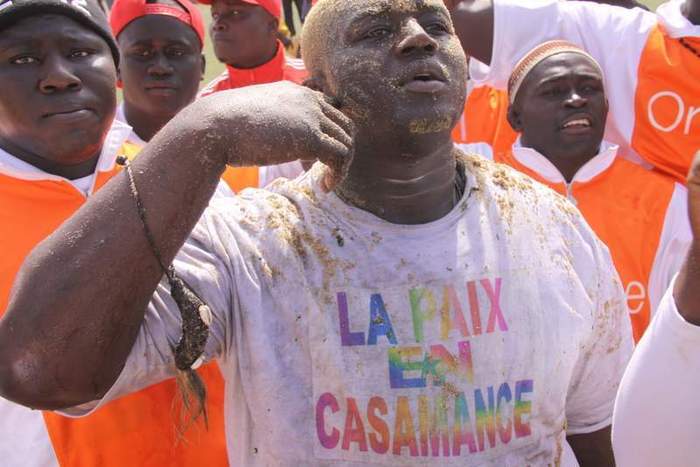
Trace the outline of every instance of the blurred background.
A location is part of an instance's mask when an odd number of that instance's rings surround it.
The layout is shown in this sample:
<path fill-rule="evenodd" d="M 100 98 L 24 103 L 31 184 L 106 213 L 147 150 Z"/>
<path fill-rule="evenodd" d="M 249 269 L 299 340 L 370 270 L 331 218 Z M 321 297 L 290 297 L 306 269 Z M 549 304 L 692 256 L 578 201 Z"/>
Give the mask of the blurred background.
<path fill-rule="evenodd" d="M 205 48 L 205 52 L 207 60 L 207 66 L 205 78 L 203 82 L 203 87 L 223 71 L 224 67 L 216 58 L 213 52 L 211 41 L 208 40 Z M 659 5 L 665 2 L 667 0 L 641 0 L 641 2 L 647 5 L 654 10 Z M 210 20 L 210 8 L 207 6 L 199 6 L 202 10 L 208 28 Z M 296 8 L 294 20 L 298 30 L 302 29 L 298 25 L 300 24 L 299 19 L 296 15 Z"/>

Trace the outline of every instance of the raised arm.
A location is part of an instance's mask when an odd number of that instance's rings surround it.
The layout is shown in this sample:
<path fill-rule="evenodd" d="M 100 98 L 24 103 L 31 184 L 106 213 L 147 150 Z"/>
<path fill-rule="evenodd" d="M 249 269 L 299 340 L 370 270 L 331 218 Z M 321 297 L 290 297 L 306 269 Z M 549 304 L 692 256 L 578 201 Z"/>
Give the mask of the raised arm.
<path fill-rule="evenodd" d="M 139 331 L 147 305 L 163 273 L 147 242 L 126 174 L 122 173 L 110 182 L 77 213 L 31 253 L 18 274 L 7 311 L 0 323 L 0 396 L 34 408 L 53 409 L 77 405 L 102 397 L 119 375 Z M 204 210 L 227 163 L 235 165 L 275 164 L 314 156 L 337 168 L 348 160 L 351 149 L 351 123 L 316 92 L 287 83 L 282 83 L 217 94 L 194 103 L 166 126 L 143 151 L 133 166 L 135 179 L 157 247 L 167 264 L 173 259 Z"/>
<path fill-rule="evenodd" d="M 493 46 L 494 28 L 494 11 L 493 0 L 444 0 L 451 13 L 457 34 L 467 55 L 472 56 L 484 63 L 489 64 L 491 60 Z"/>
<path fill-rule="evenodd" d="M 676 280 L 674 289 L 665 296 L 644 336 L 640 342 L 626 371 L 616 402 L 613 426 L 613 443 L 617 465 L 624 467 L 653 467 L 661 465 L 688 466 L 697 464 L 697 433 L 700 428 L 700 405 L 697 398 L 700 370 L 700 275 L 700 152 L 694 162 L 688 182 L 690 220 L 694 238 L 687 259 Z M 645 442 L 652 439 L 653 443 Z"/>
<path fill-rule="evenodd" d="M 691 227 L 693 234 L 693 240 L 691 244 L 687 259 L 679 274 L 675 284 L 674 296 L 679 313 L 690 323 L 700 327 L 700 287 L 697 286 L 700 282 L 700 151 L 694 161 L 688 181 L 689 212 Z"/>

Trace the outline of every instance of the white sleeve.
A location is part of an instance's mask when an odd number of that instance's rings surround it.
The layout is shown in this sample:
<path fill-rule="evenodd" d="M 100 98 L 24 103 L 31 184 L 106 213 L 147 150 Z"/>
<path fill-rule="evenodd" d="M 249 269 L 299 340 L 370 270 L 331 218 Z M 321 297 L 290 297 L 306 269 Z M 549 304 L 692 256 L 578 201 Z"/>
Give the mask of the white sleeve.
<path fill-rule="evenodd" d="M 656 16 L 641 9 L 630 9 L 589 2 L 563 2 L 556 0 L 494 0 L 494 30 L 493 51 L 488 76 L 480 79 L 497 88 L 506 88 L 509 77 L 518 61 L 537 45 L 550 40 L 566 40 L 582 47 L 598 60 L 606 73 L 624 71 L 636 74 L 640 55 L 646 43 L 649 31 L 656 23 Z M 633 69 L 629 70 L 629 64 L 633 64 Z"/>
<path fill-rule="evenodd" d="M 679 271 L 685 259 L 692 240 L 692 235 L 688 213 L 687 188 L 677 183 L 667 210 L 656 256 L 649 278 L 649 296 L 651 313 L 654 314 L 662 298 L 669 286 L 673 278 Z"/>
<path fill-rule="evenodd" d="M 148 307 L 140 332 L 123 369 L 117 381 L 102 399 L 79 406 L 60 411 L 61 414 L 71 417 L 82 417 L 88 415 L 111 401 L 167 379 L 175 376 L 175 367 L 173 351 L 181 335 L 181 319 L 179 310 L 170 293 L 167 283 L 164 279 L 157 288 Z M 213 318 L 205 351 L 205 357 L 207 361 L 224 355 L 231 346 L 230 340 L 231 332 L 232 281 L 227 267 L 213 252 L 215 248 L 210 245 L 205 215 L 195 229 L 179 253 L 174 263 L 177 273 L 211 309 Z"/>
<path fill-rule="evenodd" d="M 678 312 L 672 293 L 673 284 L 662 300 L 655 317 L 639 344 L 624 376 L 616 402 L 613 427 L 613 444 L 617 465 L 621 467 L 651 467 L 666 466 L 689 467 L 698 465 L 698 434 L 700 430 L 700 400 L 697 395 L 700 384 L 700 327 L 688 324 Z"/>
<path fill-rule="evenodd" d="M 594 273 L 597 280 L 598 287 L 591 299 L 593 318 L 592 330 L 579 355 L 573 371 L 566 402 L 567 435 L 585 434 L 595 432 L 611 425 L 615 398 L 622 377 L 633 350 L 633 336 L 624 291 L 608 250 L 602 243 L 596 240 L 594 247 L 597 269 Z"/>

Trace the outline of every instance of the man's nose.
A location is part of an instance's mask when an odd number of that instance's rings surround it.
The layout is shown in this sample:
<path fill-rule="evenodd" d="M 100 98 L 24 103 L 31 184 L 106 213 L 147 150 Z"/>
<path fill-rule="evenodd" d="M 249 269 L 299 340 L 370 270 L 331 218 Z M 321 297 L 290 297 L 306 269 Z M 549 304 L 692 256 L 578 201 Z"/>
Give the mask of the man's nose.
<path fill-rule="evenodd" d="M 164 53 L 156 53 L 154 59 L 147 69 L 149 75 L 156 76 L 165 76 L 172 75 L 174 71 L 172 66 L 167 58 Z"/>
<path fill-rule="evenodd" d="M 44 73 L 39 83 L 39 89 L 44 93 L 49 93 L 60 92 L 68 90 L 79 90 L 83 87 L 80 78 L 74 72 L 69 61 L 63 57 L 57 56 L 51 56 L 46 59 L 43 65 Z"/>
<path fill-rule="evenodd" d="M 568 94 L 567 98 L 565 101 L 565 105 L 569 107 L 579 108 L 585 106 L 588 101 L 585 97 L 583 97 L 579 91 L 573 88 Z"/>
<path fill-rule="evenodd" d="M 426 54 L 431 54 L 438 50 L 438 42 L 426 32 L 417 20 L 411 19 L 403 28 L 401 32 L 401 39 L 396 48 L 398 54 L 404 56 L 419 53 Z"/>

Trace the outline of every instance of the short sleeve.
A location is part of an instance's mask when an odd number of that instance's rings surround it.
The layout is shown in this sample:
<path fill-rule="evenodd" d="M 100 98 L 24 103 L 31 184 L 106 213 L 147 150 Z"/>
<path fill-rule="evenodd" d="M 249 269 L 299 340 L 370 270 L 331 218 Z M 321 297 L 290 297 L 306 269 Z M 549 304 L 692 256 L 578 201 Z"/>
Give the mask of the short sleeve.
<path fill-rule="evenodd" d="M 611 425 L 615 397 L 626 366 L 633 351 L 633 336 L 624 291 L 607 249 L 597 240 L 594 249 L 597 266 L 596 274 L 598 286 L 591 299 L 594 306 L 591 333 L 584 342 L 574 369 L 566 403 L 567 435 L 592 433 Z"/>
<path fill-rule="evenodd" d="M 653 321 L 639 344 L 623 378 L 616 402 L 612 438 L 617 465 L 623 467 L 691 466 L 698 465 L 698 434 L 700 430 L 700 418 L 698 414 L 698 389 L 700 381 L 700 327 L 689 323 L 680 315 L 673 297 L 673 282 L 662 299 Z"/>
<path fill-rule="evenodd" d="M 606 72 L 610 69 L 608 65 L 615 69 L 636 72 L 638 59 L 645 44 L 648 32 L 655 23 L 655 15 L 640 9 L 628 9 L 586 2 L 563 2 L 555 0 L 494 0 L 494 37 L 492 58 L 488 75 L 480 79 L 483 83 L 505 90 L 510 75 L 518 61 L 537 45 L 550 40 L 567 40 L 584 48 L 600 62 Z M 611 40 L 619 35 L 624 35 L 624 40 Z"/>
<path fill-rule="evenodd" d="M 173 350 L 181 336 L 181 319 L 179 310 L 171 296 L 167 281 L 163 280 L 158 286 L 148 307 L 142 327 L 121 374 L 113 386 L 103 398 L 80 406 L 62 410 L 62 414 L 71 417 L 80 417 L 88 415 L 111 401 L 174 376 L 175 370 Z M 213 318 L 204 356 L 207 361 L 225 355 L 230 346 L 232 293 L 231 278 L 225 263 L 214 253 L 215 249 L 210 240 L 206 216 L 204 216 L 178 254 L 174 263 L 177 273 L 212 310 Z"/>

